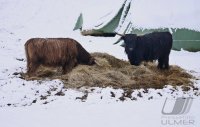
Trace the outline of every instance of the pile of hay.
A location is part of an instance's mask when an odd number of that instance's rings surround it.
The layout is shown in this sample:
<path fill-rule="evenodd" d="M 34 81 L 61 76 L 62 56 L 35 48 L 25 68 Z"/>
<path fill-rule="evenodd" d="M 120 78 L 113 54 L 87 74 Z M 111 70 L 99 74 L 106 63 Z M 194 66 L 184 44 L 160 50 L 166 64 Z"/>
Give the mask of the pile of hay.
<path fill-rule="evenodd" d="M 149 88 L 153 88 L 160 89 L 164 87 L 165 85 L 180 86 L 188 87 L 192 85 L 192 81 L 191 80 L 193 77 L 180 67 L 176 66 L 170 66 L 170 70 L 161 70 L 157 69 L 156 63 L 149 63 L 145 65 L 137 66 L 130 65 L 129 62 L 118 59 L 108 54 L 104 53 L 93 53 L 92 56 L 94 56 L 97 64 L 92 66 L 83 65 L 79 65 L 76 67 L 69 73 L 65 75 L 61 75 L 61 69 L 59 68 L 54 69 L 50 68 L 41 67 L 38 70 L 37 75 L 34 79 L 41 79 L 47 77 L 53 79 L 61 79 L 64 83 L 67 88 L 93 87 L 107 87 L 120 88 L 126 90 L 144 88 L 144 89 Z"/>

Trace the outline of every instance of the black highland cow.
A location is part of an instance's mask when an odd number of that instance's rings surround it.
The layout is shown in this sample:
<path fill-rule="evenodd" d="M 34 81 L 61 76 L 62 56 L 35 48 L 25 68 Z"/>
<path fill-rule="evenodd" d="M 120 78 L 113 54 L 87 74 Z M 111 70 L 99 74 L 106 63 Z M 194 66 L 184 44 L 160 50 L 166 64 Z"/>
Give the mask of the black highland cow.
<path fill-rule="evenodd" d="M 168 69 L 169 67 L 169 55 L 172 47 L 172 43 L 173 41 L 171 33 L 167 32 L 154 32 L 142 36 L 138 36 L 135 34 L 130 34 L 120 35 L 123 37 L 120 39 L 123 39 L 125 44 L 125 51 L 131 64 L 134 65 L 138 66 L 143 61 L 151 61 L 159 59 L 158 60 L 158 68 L 161 69 Z"/>

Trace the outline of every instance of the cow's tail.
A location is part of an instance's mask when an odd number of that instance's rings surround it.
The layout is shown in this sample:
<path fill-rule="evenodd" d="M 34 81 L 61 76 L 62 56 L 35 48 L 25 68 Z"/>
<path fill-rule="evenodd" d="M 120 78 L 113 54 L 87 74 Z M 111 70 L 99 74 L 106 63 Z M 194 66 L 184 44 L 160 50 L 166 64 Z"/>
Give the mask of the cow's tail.
<path fill-rule="evenodd" d="M 29 72 L 29 70 L 30 58 L 28 48 L 29 50 L 28 46 L 32 41 L 32 39 L 30 39 L 25 43 L 24 47 L 25 45 L 25 51 L 27 63 L 27 72 Z"/>

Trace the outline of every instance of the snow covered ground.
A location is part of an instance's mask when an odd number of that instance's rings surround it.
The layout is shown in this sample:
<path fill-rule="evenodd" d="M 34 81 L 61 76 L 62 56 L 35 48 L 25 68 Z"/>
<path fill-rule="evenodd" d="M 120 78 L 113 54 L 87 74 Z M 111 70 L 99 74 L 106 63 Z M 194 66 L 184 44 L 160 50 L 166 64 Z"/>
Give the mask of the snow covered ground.
<path fill-rule="evenodd" d="M 0 126 L 5 127 L 28 127 L 46 126 L 50 127 L 59 126 L 113 126 L 117 127 L 132 126 L 142 127 L 151 126 L 167 126 L 166 124 L 162 124 L 162 120 L 191 120 L 195 121 L 195 125 L 191 124 L 186 126 L 192 127 L 196 127 L 200 126 L 199 106 L 200 106 L 199 90 L 184 92 L 178 90 L 173 93 L 169 86 L 161 90 L 156 90 L 150 89 L 148 94 L 143 94 L 139 98 L 137 94 L 144 90 L 137 90 L 132 94 L 138 99 L 133 101 L 129 99 L 123 102 L 118 99 L 121 95 L 123 91 L 110 88 L 101 89 L 96 87 L 93 92 L 89 92 L 87 99 L 83 102 L 77 98 L 85 95 L 84 90 L 65 90 L 61 81 L 57 80 L 49 81 L 27 81 L 20 79 L 18 75 L 12 75 L 16 72 L 26 71 L 26 63 L 24 49 L 24 44 L 30 37 L 70 37 L 77 40 L 90 52 L 105 52 L 115 56 L 118 58 L 128 60 L 122 47 L 113 44 L 118 38 L 85 37 L 80 35 L 79 31 L 72 31 L 78 16 L 82 11 L 84 20 L 85 27 L 95 23 L 100 17 L 110 13 L 114 13 L 122 4 L 124 0 L 103 0 L 99 1 L 95 0 L 87 0 L 86 2 L 81 0 L 26 0 L 1 0 L 0 3 L 0 90 Z M 196 0 L 170 0 L 166 1 L 162 0 L 155 0 L 151 1 L 145 0 L 133 0 L 133 20 L 135 25 L 139 27 L 156 27 L 169 26 L 190 28 L 200 30 L 200 7 L 199 9 L 200 2 Z M 195 97 L 191 109 L 187 115 L 175 115 L 183 118 L 165 118 L 166 116 L 161 113 L 164 102 L 166 97 L 172 98 L 181 97 Z M 172 51 L 170 59 L 170 64 L 178 65 L 199 78 L 200 78 L 200 52 L 192 53 L 185 51 Z M 196 80 L 195 85 L 200 89 L 200 80 Z M 117 94 L 115 98 L 111 97 L 111 91 Z M 60 91 L 66 95 L 58 96 Z M 177 125 L 181 127 L 187 125 Z M 158 93 L 162 93 L 161 97 Z M 149 100 L 152 96 L 154 98 Z"/>

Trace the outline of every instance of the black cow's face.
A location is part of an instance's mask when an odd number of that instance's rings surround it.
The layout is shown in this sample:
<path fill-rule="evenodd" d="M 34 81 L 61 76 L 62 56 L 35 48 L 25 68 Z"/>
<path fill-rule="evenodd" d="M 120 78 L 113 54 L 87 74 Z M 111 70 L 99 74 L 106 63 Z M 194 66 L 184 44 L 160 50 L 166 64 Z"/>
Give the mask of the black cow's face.
<path fill-rule="evenodd" d="M 140 65 L 141 62 L 143 58 L 142 59 L 143 53 L 141 50 L 136 47 L 138 42 L 136 41 L 138 41 L 137 38 L 138 38 L 136 34 L 127 34 L 123 37 L 121 38 L 124 40 L 125 46 L 125 51 L 127 54 L 129 60 L 131 64 L 136 66 Z"/>
<path fill-rule="evenodd" d="M 125 46 L 125 52 L 128 54 L 132 52 L 134 50 L 135 50 L 137 39 L 137 35 L 135 34 L 127 34 L 123 37 L 121 38 L 124 40 Z"/>
<path fill-rule="evenodd" d="M 133 50 L 133 51 L 128 53 L 127 55 L 130 63 L 131 63 L 131 65 L 139 66 L 142 60 L 142 52 L 138 51 L 138 49 L 137 49 Z"/>

